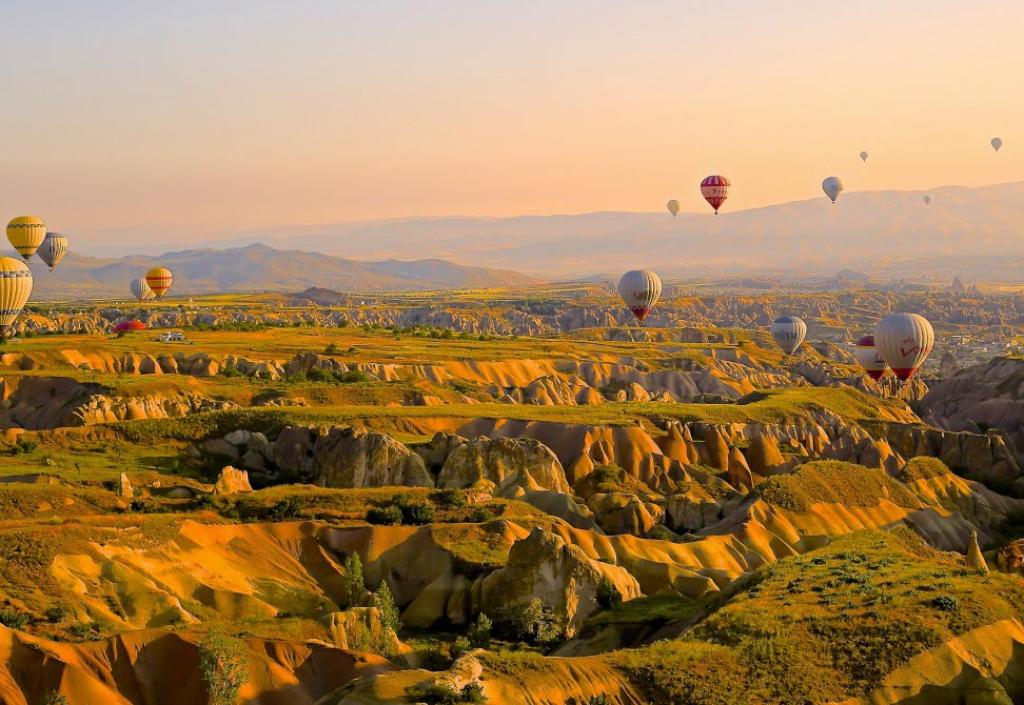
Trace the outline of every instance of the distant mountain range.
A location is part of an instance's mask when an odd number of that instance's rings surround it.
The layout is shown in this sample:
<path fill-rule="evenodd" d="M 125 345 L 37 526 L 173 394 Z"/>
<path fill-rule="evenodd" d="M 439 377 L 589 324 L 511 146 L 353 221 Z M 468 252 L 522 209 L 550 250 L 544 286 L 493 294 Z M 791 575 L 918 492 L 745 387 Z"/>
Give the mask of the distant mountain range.
<path fill-rule="evenodd" d="M 356 261 L 314 252 L 276 249 L 260 244 L 224 249 L 201 249 L 172 252 L 156 257 L 93 258 L 70 252 L 52 274 L 36 256 L 29 262 L 34 276 L 33 299 L 72 296 L 127 296 L 129 282 L 157 264 L 171 268 L 175 278 L 172 294 L 192 294 L 218 292 L 296 291 L 316 286 L 342 291 L 393 291 L 462 288 L 527 286 L 538 283 L 537 279 L 508 270 L 461 265 L 438 259 L 371 261 Z"/>
<path fill-rule="evenodd" d="M 253 233 L 251 239 L 269 244 L 301 242 L 304 248 L 361 259 L 403 257 L 414 251 L 478 266 L 505 267 L 563 280 L 617 272 L 630 268 L 650 267 L 670 276 L 696 277 L 709 273 L 788 271 L 832 273 L 843 268 L 863 269 L 875 276 L 898 277 L 907 273 L 930 274 L 948 281 L 956 274 L 1019 277 L 1024 254 L 1024 182 L 980 187 L 949 186 L 925 191 L 847 192 L 834 206 L 824 197 L 735 212 L 726 204 L 721 215 L 684 213 L 674 219 L 667 213 L 604 212 L 575 215 L 529 216 L 505 218 L 420 218 L 320 226 Z M 931 205 L 923 203 L 924 194 L 931 195 Z"/>

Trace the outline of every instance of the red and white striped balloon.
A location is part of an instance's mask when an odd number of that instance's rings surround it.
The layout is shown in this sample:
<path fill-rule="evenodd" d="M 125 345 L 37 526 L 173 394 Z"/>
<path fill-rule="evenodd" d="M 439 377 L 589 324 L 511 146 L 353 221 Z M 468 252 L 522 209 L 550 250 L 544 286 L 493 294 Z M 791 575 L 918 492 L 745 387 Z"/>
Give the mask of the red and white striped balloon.
<path fill-rule="evenodd" d="M 875 343 L 874 336 L 868 335 L 858 340 L 855 345 L 854 351 L 854 355 L 860 365 L 865 371 L 870 378 L 877 381 L 884 375 L 887 365 L 877 348 Z"/>
<path fill-rule="evenodd" d="M 702 194 L 705 199 L 714 209 L 716 216 L 720 208 L 727 198 L 730 186 L 730 182 L 724 176 L 718 175 L 712 175 L 705 178 L 701 183 L 700 189 Z"/>

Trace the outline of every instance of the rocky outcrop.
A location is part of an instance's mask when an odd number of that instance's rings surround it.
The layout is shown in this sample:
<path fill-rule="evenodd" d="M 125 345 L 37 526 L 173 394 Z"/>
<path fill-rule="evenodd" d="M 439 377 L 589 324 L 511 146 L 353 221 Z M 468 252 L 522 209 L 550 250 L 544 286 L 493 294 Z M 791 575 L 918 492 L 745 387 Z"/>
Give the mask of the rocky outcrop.
<path fill-rule="evenodd" d="M 249 481 L 248 472 L 236 468 L 229 465 L 222 468 L 213 488 L 213 494 L 223 496 L 252 491 L 252 487 Z"/>
<path fill-rule="evenodd" d="M 551 450 L 538 441 L 531 439 L 489 438 L 481 437 L 455 447 L 445 461 L 438 477 L 437 486 L 445 488 L 463 488 L 475 486 L 482 482 L 491 483 L 498 494 L 511 495 L 532 490 L 549 490 L 565 494 L 571 493 L 564 471 L 558 459 Z"/>
<path fill-rule="evenodd" d="M 425 487 L 434 487 L 434 480 L 429 474 L 421 457 L 387 435 L 348 427 L 333 429 L 318 440 L 314 448 L 310 470 L 316 484 L 325 487 L 351 488 L 392 486 Z"/>
<path fill-rule="evenodd" d="M 525 604 L 536 598 L 553 609 L 567 636 L 573 636 L 587 617 L 598 609 L 597 596 L 598 585 L 605 580 L 613 584 L 625 601 L 641 595 L 638 583 L 625 569 L 593 560 L 577 547 L 567 543 L 559 537 L 536 527 L 526 538 L 513 544 L 506 564 L 481 580 L 479 587 L 479 609 L 484 612 L 494 614 L 511 605 Z"/>

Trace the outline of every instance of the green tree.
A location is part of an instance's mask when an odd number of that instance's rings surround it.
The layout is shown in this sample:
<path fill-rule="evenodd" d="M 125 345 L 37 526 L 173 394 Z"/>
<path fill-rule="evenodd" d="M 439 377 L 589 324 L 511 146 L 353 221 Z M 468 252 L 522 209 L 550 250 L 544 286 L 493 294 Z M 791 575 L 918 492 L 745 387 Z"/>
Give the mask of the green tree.
<path fill-rule="evenodd" d="M 361 601 L 366 589 L 365 586 L 363 568 L 359 555 L 354 551 L 346 557 L 343 565 L 345 573 L 344 578 L 344 584 L 346 589 L 347 605 L 349 608 L 357 606 Z"/>
<path fill-rule="evenodd" d="M 228 634 L 220 627 L 212 627 L 199 645 L 200 666 L 203 679 L 207 687 L 209 705 L 235 705 L 240 689 L 247 679 L 248 675 L 241 642 Z"/>
<path fill-rule="evenodd" d="M 380 612 L 381 623 L 383 628 L 390 628 L 397 634 L 401 626 L 400 614 L 386 580 L 382 580 L 374 595 L 374 605 Z"/>

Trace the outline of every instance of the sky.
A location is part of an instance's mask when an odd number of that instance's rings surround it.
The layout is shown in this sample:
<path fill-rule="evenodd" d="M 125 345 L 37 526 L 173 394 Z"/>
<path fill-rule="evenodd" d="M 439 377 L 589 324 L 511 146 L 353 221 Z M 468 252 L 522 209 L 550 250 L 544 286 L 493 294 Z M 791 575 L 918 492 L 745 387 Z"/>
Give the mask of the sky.
<path fill-rule="evenodd" d="M 35 212 L 86 252 L 116 246 L 132 252 L 172 244 L 191 246 L 258 229 L 400 217 L 451 215 L 500 216 L 620 210 L 653 212 L 678 197 L 684 211 L 704 210 L 697 184 L 707 174 L 722 173 L 734 183 L 729 209 L 748 208 L 818 196 L 824 176 L 840 175 L 848 190 L 919 189 L 951 184 L 979 185 L 1024 179 L 1024 4 L 1016 0 L 826 0 L 612 1 L 596 0 L 239 1 L 152 3 L 121 0 L 0 2 L 0 76 L 2 153 L 0 218 Z M 998 155 L 987 144 L 998 134 L 1006 144 Z"/>

